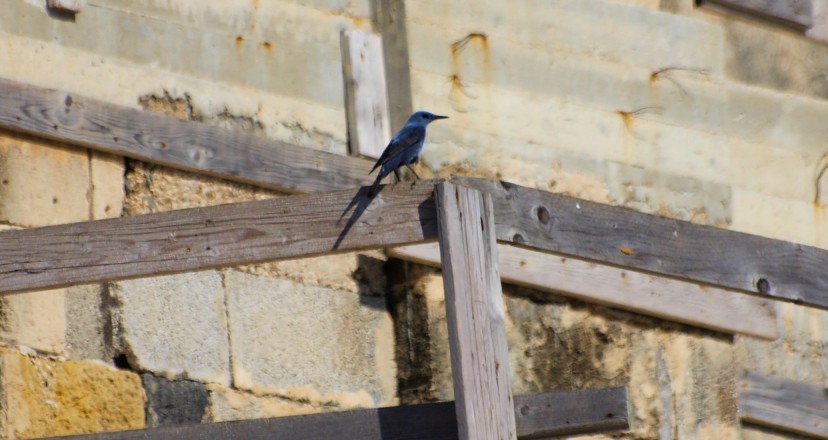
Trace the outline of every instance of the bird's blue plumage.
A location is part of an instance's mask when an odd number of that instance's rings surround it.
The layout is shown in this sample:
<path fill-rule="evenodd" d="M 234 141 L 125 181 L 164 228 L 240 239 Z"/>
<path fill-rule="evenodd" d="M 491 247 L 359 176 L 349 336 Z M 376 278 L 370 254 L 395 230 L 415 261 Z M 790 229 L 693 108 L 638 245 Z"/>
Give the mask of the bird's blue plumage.
<path fill-rule="evenodd" d="M 427 125 L 434 120 L 448 118 L 444 116 L 436 115 L 425 111 L 418 111 L 411 115 L 406 123 L 393 137 L 370 172 L 380 168 L 379 172 L 373 186 L 375 189 L 383 178 L 400 167 L 411 165 L 417 161 L 425 140 Z"/>

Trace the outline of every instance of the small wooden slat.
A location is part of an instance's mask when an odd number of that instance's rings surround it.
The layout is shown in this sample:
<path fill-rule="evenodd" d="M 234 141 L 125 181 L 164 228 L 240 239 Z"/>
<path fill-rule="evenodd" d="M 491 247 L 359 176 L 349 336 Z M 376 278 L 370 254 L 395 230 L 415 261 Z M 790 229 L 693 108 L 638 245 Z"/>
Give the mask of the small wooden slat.
<path fill-rule="evenodd" d="M 498 240 L 536 249 L 693 281 L 720 287 L 745 291 L 769 297 L 828 309 L 828 250 L 641 213 L 633 210 L 596 203 L 501 182 L 457 177 L 451 182 L 472 187 L 491 194 L 494 200 Z"/>
<path fill-rule="evenodd" d="M 768 19 L 786 24 L 802 30 L 813 27 L 813 6 L 811 0 L 704 0 L 703 5 L 713 5 L 730 9 L 747 14 L 757 16 L 761 18 Z"/>
<path fill-rule="evenodd" d="M 287 192 L 315 192 L 351 188 L 369 184 L 373 180 L 367 175 L 371 165 L 370 161 L 328 153 L 208 125 L 110 104 L 65 92 L 34 87 L 0 78 L 0 128 L 16 131 L 185 170 L 198 172 Z"/>
<path fill-rule="evenodd" d="M 491 197 L 476 190 L 445 182 L 437 185 L 435 195 L 445 294 L 447 321 L 459 436 L 460 440 L 507 439 L 516 438 L 513 398 L 511 388 L 502 294 L 497 264 L 497 253 Z"/>
<path fill-rule="evenodd" d="M 457 440 L 458 436 L 454 402 L 434 403 L 264 419 L 188 425 L 108 433 L 71 436 L 62 438 L 76 440 L 243 439 L 320 440 L 336 439 L 343 440 Z M 555 392 L 516 396 L 514 409 L 519 438 L 534 439 L 555 436 L 585 434 L 629 429 L 627 388 L 613 388 Z"/>
<path fill-rule="evenodd" d="M 343 75 L 345 90 L 345 103 L 350 151 L 354 154 L 378 159 L 390 139 L 390 125 L 382 41 L 381 37 L 365 30 L 344 30 L 341 34 L 341 44 Z"/>
<path fill-rule="evenodd" d="M 731 334 L 740 334 L 775 340 L 779 333 L 776 324 L 776 305 L 770 300 L 735 291 L 730 291 L 608 266 L 573 258 L 541 253 L 505 244 L 498 245 L 499 267 L 502 281 L 659 318 Z M 440 267 L 440 251 L 436 242 L 392 248 L 388 255 L 424 264 Z"/>
<path fill-rule="evenodd" d="M 741 420 L 746 422 L 791 432 L 828 439 L 828 387 L 782 379 L 777 377 L 765 376 L 749 371 L 743 374 L 739 384 L 737 403 Z"/>
<path fill-rule="evenodd" d="M 339 251 L 348 251 L 417 242 L 436 238 L 437 226 L 433 201 L 433 185 L 406 184 L 384 188 L 373 200 L 367 197 L 368 188 L 310 195 L 287 196 L 266 200 L 39 228 L 0 232 L 0 291 L 5 293 L 188 271 L 296 257 L 304 257 Z"/>

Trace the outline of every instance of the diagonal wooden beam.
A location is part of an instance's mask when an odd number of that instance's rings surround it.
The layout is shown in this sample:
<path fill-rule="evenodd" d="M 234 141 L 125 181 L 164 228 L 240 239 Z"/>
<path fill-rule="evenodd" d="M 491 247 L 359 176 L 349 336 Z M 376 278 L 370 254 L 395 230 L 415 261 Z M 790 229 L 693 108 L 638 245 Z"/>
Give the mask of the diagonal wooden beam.
<path fill-rule="evenodd" d="M 391 247 L 435 239 L 433 202 L 428 201 L 437 180 L 386 186 L 371 204 L 357 189 L 326 194 L 293 196 L 267 201 L 175 212 L 27 230 L 0 232 L 0 293 L 105 281 L 129 273 L 129 277 L 152 276 L 151 267 L 167 273 L 286 258 L 298 258 L 324 253 L 327 249 L 348 250 Z M 654 216 L 505 183 L 466 178 L 451 178 L 455 182 L 490 193 L 494 204 L 497 240 L 530 249 L 718 287 L 748 292 L 757 296 L 828 308 L 828 250 Z M 201 253 L 197 257 L 172 253 L 158 242 L 164 237 L 173 238 L 184 248 L 198 249 L 210 242 L 229 244 L 233 239 L 217 228 L 200 229 L 200 234 L 183 233 L 181 228 L 194 228 L 180 219 L 198 221 L 221 212 L 220 219 L 250 211 L 264 214 L 232 220 L 228 225 L 258 231 L 274 221 L 295 232 L 304 228 L 303 215 L 318 216 L 323 210 L 337 219 L 327 219 L 328 235 L 347 237 L 351 242 L 320 244 L 324 237 L 316 237 L 317 247 L 293 248 L 290 252 L 260 251 L 259 244 L 282 240 L 264 233 L 259 240 L 244 239 L 251 249 L 238 246 L 232 251 Z M 114 263 L 99 265 L 98 261 L 117 254 L 120 261 L 133 262 L 167 259 L 168 263 L 117 270 Z M 383 242 L 368 225 L 372 222 L 383 226 L 390 219 L 408 219 L 392 227 L 401 233 L 382 234 Z M 395 205 L 384 202 L 388 197 L 413 203 L 397 213 Z M 293 206 L 290 216 L 280 220 L 277 204 Z M 339 215 L 352 203 L 361 216 L 347 215 L 339 222 Z M 86 265 L 91 266 L 71 278 L 67 273 Z M 170 262 L 175 257 L 185 258 L 184 268 Z M 419 223 L 411 217 L 414 212 L 430 222 Z M 128 258 L 124 247 L 141 251 Z M 153 226 L 156 235 L 146 234 Z M 211 238 L 207 233 L 224 233 Z M 143 225 L 139 235 L 135 225 Z"/>
<path fill-rule="evenodd" d="M 368 160 L 328 153 L 208 125 L 111 104 L 67 92 L 40 88 L 0 78 L 0 128 L 69 143 L 105 152 L 185 170 L 197 172 L 286 192 L 317 192 L 357 187 L 372 183 L 367 173 L 372 165 Z"/>
<path fill-rule="evenodd" d="M 123 440 L 210 439 L 356 440 L 455 440 L 459 438 L 453 401 L 392 407 L 263 419 L 173 426 L 160 428 L 60 437 L 66 440 Z M 525 439 L 533 439 L 621 430 L 629 428 L 627 388 L 614 388 L 562 391 L 516 396 L 514 410 L 518 436 Z"/>
<path fill-rule="evenodd" d="M 497 181 L 458 177 L 453 177 L 451 182 L 472 187 L 491 194 L 494 202 L 498 240 L 529 248 L 701 283 L 748 292 L 761 296 L 814 306 L 828 309 L 828 250 L 643 213 Z"/>
<path fill-rule="evenodd" d="M 368 188 L 307 195 L 287 196 L 273 199 L 39 228 L 0 232 L 0 291 L 5 293 L 205 269 L 288 258 L 293 258 L 419 242 L 436 238 L 437 231 L 432 182 L 384 188 L 373 200 L 367 197 Z"/>

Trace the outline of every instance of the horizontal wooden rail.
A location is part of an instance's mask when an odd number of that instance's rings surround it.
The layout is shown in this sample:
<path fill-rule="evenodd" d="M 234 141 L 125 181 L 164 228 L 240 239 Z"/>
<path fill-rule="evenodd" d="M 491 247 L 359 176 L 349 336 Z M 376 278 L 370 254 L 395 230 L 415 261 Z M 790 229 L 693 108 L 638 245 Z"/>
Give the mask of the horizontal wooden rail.
<path fill-rule="evenodd" d="M 740 417 L 742 421 L 785 431 L 828 439 L 828 387 L 782 379 L 777 377 L 763 376 L 754 372 L 744 372 L 738 386 L 737 403 Z"/>
<path fill-rule="evenodd" d="M 63 437 L 61 439 L 84 440 L 240 439 L 325 440 L 331 439 L 350 440 L 458 440 L 458 432 L 453 401 L 393 407 L 275 418 L 177 426 L 160 428 Z M 543 393 L 515 397 L 515 414 L 518 437 L 532 439 L 629 429 L 626 388 L 613 388 Z"/>
<path fill-rule="evenodd" d="M 367 174 L 372 164 L 368 160 L 333 154 L 222 128 L 116 105 L 57 90 L 46 89 L 0 79 L 0 128 L 57 140 L 105 152 L 124 156 L 185 170 L 198 172 L 287 192 L 306 192 L 329 191 L 370 184 L 372 180 Z"/>

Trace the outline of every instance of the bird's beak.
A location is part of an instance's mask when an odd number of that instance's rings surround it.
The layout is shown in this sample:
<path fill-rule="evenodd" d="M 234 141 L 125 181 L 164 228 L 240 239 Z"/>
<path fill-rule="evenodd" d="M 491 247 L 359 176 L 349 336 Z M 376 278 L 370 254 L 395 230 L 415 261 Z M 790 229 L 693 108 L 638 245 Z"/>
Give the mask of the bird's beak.
<path fill-rule="evenodd" d="M 441 119 L 445 119 L 449 118 L 448 116 L 436 115 L 434 115 L 433 118 L 435 120 Z"/>

